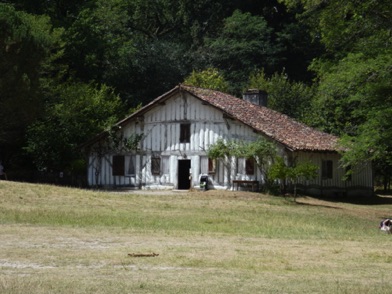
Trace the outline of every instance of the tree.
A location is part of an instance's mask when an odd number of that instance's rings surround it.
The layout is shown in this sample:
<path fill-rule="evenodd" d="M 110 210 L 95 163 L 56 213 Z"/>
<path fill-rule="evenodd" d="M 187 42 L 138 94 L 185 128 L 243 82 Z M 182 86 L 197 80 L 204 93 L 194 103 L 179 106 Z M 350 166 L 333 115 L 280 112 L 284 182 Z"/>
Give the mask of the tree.
<path fill-rule="evenodd" d="M 35 1 L 27 0 L 1 0 L 0 2 L 8 3 L 14 6 L 18 10 L 22 10 L 30 14 L 41 15 L 46 15 L 50 17 L 53 24 L 57 27 L 67 27 L 69 24 L 76 16 L 79 10 L 85 5 L 87 5 L 95 0 L 33 0 Z"/>
<path fill-rule="evenodd" d="M 0 4 L 0 153 L 0 157 L 8 157 L 7 161 L 15 161 L 21 156 L 20 149 L 24 142 L 24 137 L 27 126 L 31 123 L 41 114 L 46 96 L 42 87 L 43 79 L 48 72 L 49 68 L 48 64 L 56 60 L 61 49 L 60 37 L 62 30 L 53 29 L 48 17 L 31 15 L 23 12 L 17 11 L 10 5 Z"/>
<path fill-rule="evenodd" d="M 267 77 L 263 70 L 251 75 L 248 88 L 265 90 L 268 94 L 268 107 L 303 122 L 308 122 L 314 93 L 313 89 L 301 82 L 296 82 L 290 81 L 288 76 L 283 72 L 279 74 L 275 72 L 271 77 Z"/>
<path fill-rule="evenodd" d="M 214 144 L 210 145 L 207 154 L 209 158 L 221 160 L 229 171 L 231 169 L 232 157 L 252 159 L 255 161 L 260 172 L 263 176 L 264 186 L 264 191 L 270 192 L 274 192 L 275 183 L 279 181 L 281 188 L 279 193 L 286 194 L 287 183 L 290 182 L 294 184 L 294 195 L 297 196 L 297 185 L 300 180 L 309 180 L 315 178 L 318 174 L 318 166 L 317 166 L 310 162 L 302 162 L 298 163 L 295 159 L 286 164 L 285 158 L 279 155 L 275 144 L 263 138 L 259 138 L 252 142 L 238 142 L 231 140 L 227 141 L 223 140 L 219 140 Z"/>
<path fill-rule="evenodd" d="M 142 102 L 147 102 L 182 80 L 187 71 L 188 63 L 182 56 L 186 56 L 186 47 L 179 39 L 180 22 L 172 10 L 175 6 L 172 1 L 158 1 L 166 3 L 161 8 L 157 2 L 112 0 L 108 1 L 98 0 L 93 7 L 88 7 L 80 12 L 77 19 L 66 32 L 65 37 L 67 44 L 65 50 L 65 58 L 76 77 L 87 83 L 91 81 L 102 83 L 114 88 L 128 107 L 133 107 Z"/>
<path fill-rule="evenodd" d="M 209 158 L 221 160 L 229 171 L 232 167 L 232 157 L 252 159 L 255 161 L 260 172 L 264 178 L 264 187 L 265 191 L 271 191 L 273 188 L 273 179 L 269 176 L 270 167 L 274 162 L 277 155 L 276 145 L 262 138 L 260 138 L 253 142 L 244 142 L 242 141 L 238 142 L 231 140 L 227 141 L 223 140 L 219 140 L 214 144 L 210 145 L 207 154 Z"/>
<path fill-rule="evenodd" d="M 41 119 L 30 126 L 27 134 L 28 140 L 25 150 L 32 157 L 37 169 L 47 171 L 71 171 L 74 160 L 79 160 L 82 156 L 78 151 L 78 147 L 88 139 L 101 132 L 116 121 L 121 110 L 121 102 L 118 96 L 113 93 L 113 90 L 104 85 L 98 88 L 93 84 L 71 83 L 59 86 L 56 91 L 60 98 L 57 103 L 48 106 L 46 116 Z"/>
<path fill-rule="evenodd" d="M 383 175 L 384 179 L 392 177 L 390 173 L 392 165 L 390 153 L 392 127 L 389 122 L 391 110 L 391 70 L 392 66 L 391 57 L 391 36 L 392 2 L 387 0 L 375 1 L 370 0 L 318 1 L 303 0 L 299 1 L 287 0 L 285 2 L 291 5 L 303 4 L 304 13 L 300 16 L 313 27 L 313 38 L 319 38 L 326 49 L 326 53 L 313 62 L 311 69 L 316 72 L 318 87 L 314 103 L 315 125 L 327 131 L 343 137 L 342 143 L 344 147 L 343 159 L 342 164 L 347 167 L 359 166 L 369 161 L 373 161 L 377 174 Z"/>
<path fill-rule="evenodd" d="M 213 68 L 209 68 L 200 72 L 193 71 L 192 74 L 185 79 L 184 83 L 188 85 L 192 85 L 198 87 L 206 88 L 224 92 L 227 92 L 229 87 L 223 76 L 221 75 L 217 69 Z"/>
<path fill-rule="evenodd" d="M 381 40 L 386 40 L 390 38 L 391 22 L 392 5 L 390 1 L 386 0 L 373 1 L 371 0 L 332 0 L 327 2 L 320 0 L 316 1 L 306 0 L 302 0 L 305 10 L 302 16 L 304 18 L 312 24 L 314 36 L 320 37 L 329 54 L 332 54 L 337 59 L 344 57 L 347 53 L 357 51 L 372 51 L 376 48 L 385 46 Z M 289 0 L 285 2 L 293 2 Z"/>
<path fill-rule="evenodd" d="M 274 163 L 277 156 L 277 149 L 275 144 L 266 140 L 266 139 L 259 138 L 258 140 L 241 145 L 241 149 L 239 150 L 238 155 L 246 158 L 250 158 L 255 161 L 260 172 L 264 177 L 264 190 L 270 192 L 273 190 L 273 180 L 270 175 L 270 166 Z"/>
<path fill-rule="evenodd" d="M 130 62 L 134 57 L 137 50 L 131 37 L 130 33 L 127 29 L 127 24 L 129 20 L 127 13 L 127 7 L 124 1 L 112 0 L 114 1 L 96 1 L 95 6 L 83 9 L 79 14 L 77 19 L 65 33 L 65 40 L 66 42 L 64 59 L 68 61 L 70 68 L 75 74 L 76 77 L 87 83 L 91 81 L 98 83 L 105 83 L 114 87 L 121 92 L 121 86 L 125 80 L 129 78 L 130 72 L 127 70 Z"/>
<path fill-rule="evenodd" d="M 239 146 L 237 142 L 230 140 L 231 141 L 226 141 L 222 139 L 218 139 L 216 143 L 210 145 L 207 151 L 207 154 L 209 158 L 221 160 L 227 168 L 229 168 L 231 164 L 231 157 L 236 155 L 238 154 Z"/>
<path fill-rule="evenodd" d="M 278 61 L 278 56 L 281 50 L 280 45 L 272 42 L 272 30 L 264 18 L 260 16 L 253 16 L 249 13 L 243 13 L 237 10 L 232 15 L 224 20 L 224 25 L 221 31 L 214 38 L 210 37 L 206 39 L 206 48 L 205 53 L 209 55 L 210 61 L 213 67 L 223 71 L 224 75 L 235 90 L 231 92 L 238 92 L 242 91 L 250 74 L 257 69 L 264 67 L 269 71 L 273 70 Z"/>
<path fill-rule="evenodd" d="M 382 178 L 384 183 L 388 182 L 391 176 L 392 158 L 392 126 L 390 122 L 392 121 L 392 85 L 390 81 L 392 80 L 392 50 L 386 50 L 384 54 L 379 53 L 375 58 L 365 58 L 362 54 L 351 55 L 339 64 L 339 71 L 336 72 L 333 79 L 339 78 L 349 86 L 348 103 L 355 106 L 351 112 L 351 123 L 358 122 L 355 124 L 350 124 L 351 129 L 342 135 L 342 143 L 346 150 L 343 154 L 343 162 L 344 166 L 360 166 L 362 162 L 373 161 L 376 171 Z M 342 87 L 338 87 L 336 91 L 342 91 Z M 345 80 L 341 75 L 347 76 Z M 332 72 L 328 77 L 333 76 Z M 347 73 L 351 73 L 350 77 Z"/>
<path fill-rule="evenodd" d="M 278 156 L 275 161 L 270 168 L 270 175 L 271 179 L 275 180 L 279 180 L 280 184 L 281 194 L 286 194 L 287 188 L 287 183 L 291 181 L 294 185 L 294 197 L 298 196 L 297 195 L 297 186 L 300 180 L 307 180 L 314 179 L 318 174 L 318 166 L 317 166 L 310 162 L 302 162 L 298 163 L 294 161 L 290 165 L 286 163 L 284 157 Z"/>

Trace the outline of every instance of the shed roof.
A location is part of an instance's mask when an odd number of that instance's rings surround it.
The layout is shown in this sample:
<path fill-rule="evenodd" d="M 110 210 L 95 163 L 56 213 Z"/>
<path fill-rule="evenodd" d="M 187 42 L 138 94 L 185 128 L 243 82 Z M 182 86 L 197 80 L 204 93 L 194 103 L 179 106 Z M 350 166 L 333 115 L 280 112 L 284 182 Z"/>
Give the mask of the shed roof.
<path fill-rule="evenodd" d="M 139 116 L 153 108 L 160 102 L 168 99 L 179 92 L 184 91 L 216 108 L 220 110 L 230 117 L 239 121 L 247 125 L 256 131 L 282 144 L 291 150 L 296 151 L 336 152 L 338 149 L 337 145 L 338 137 L 316 130 L 285 115 L 266 107 L 256 105 L 244 100 L 219 91 L 184 85 L 180 84 L 164 94 L 158 97 L 131 115 L 117 123 L 117 125 L 124 125 L 129 121 Z M 102 135 L 95 138 L 102 138 Z"/>

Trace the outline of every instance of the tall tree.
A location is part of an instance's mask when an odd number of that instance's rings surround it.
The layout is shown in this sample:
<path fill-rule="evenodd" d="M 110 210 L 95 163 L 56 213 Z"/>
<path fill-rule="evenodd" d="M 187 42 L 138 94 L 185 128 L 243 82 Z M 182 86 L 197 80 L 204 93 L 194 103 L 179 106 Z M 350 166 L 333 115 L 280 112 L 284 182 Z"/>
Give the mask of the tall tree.
<path fill-rule="evenodd" d="M 11 6 L 6 4 L 0 4 L 0 153 L 0 157 L 16 157 L 17 152 L 23 143 L 26 127 L 31 123 L 40 115 L 44 101 L 44 97 L 42 90 L 41 83 L 47 69 L 46 66 L 56 55 L 60 47 L 60 36 L 61 30 L 53 30 L 49 18 L 44 16 L 34 16 L 23 12 L 17 11 Z"/>
<path fill-rule="evenodd" d="M 212 89 L 224 92 L 227 92 L 228 88 L 228 84 L 227 82 L 217 69 L 211 68 L 209 68 L 205 70 L 200 72 L 193 71 L 192 74 L 185 79 L 184 83 L 188 85 L 191 85 L 204 88 Z"/>
<path fill-rule="evenodd" d="M 314 26 L 314 38 L 320 38 L 326 49 L 326 54 L 314 62 L 311 68 L 317 73 L 319 86 L 315 104 L 315 112 L 318 118 L 318 125 L 328 131 L 344 137 L 343 143 L 347 148 L 343 158 L 344 165 L 348 167 L 367 160 L 372 160 L 376 167 L 383 167 L 375 171 L 386 177 L 391 177 L 384 171 L 390 171 L 392 166 L 391 154 L 392 134 L 392 126 L 389 121 L 392 110 L 392 87 L 391 83 L 392 53 L 391 49 L 392 33 L 392 2 L 387 0 L 373 1 L 374 0 L 314 1 L 306 0 L 296 1 L 286 0 L 291 5 L 302 3 L 304 10 L 303 18 Z"/>
<path fill-rule="evenodd" d="M 73 21 L 77 15 L 80 10 L 84 7 L 90 4 L 96 0 L 33 0 L 35 1 L 27 0 L 0 0 L 0 2 L 7 3 L 13 5 L 15 9 L 24 11 L 31 14 L 42 15 L 46 15 L 50 17 L 53 24 L 57 27 L 68 27 Z"/>
<path fill-rule="evenodd" d="M 170 0 L 150 1 L 96 0 L 94 4 L 81 11 L 75 21 L 66 33 L 66 45 L 65 55 L 67 62 L 78 78 L 86 82 L 93 80 L 99 83 L 104 83 L 114 88 L 120 95 L 125 103 L 132 107 L 142 101 L 147 102 L 174 85 L 178 84 L 192 69 L 191 63 L 193 59 L 192 48 L 201 42 L 201 38 L 207 30 L 214 28 L 213 24 L 217 22 L 223 10 L 223 1 L 199 0 L 195 1 L 183 0 Z"/>
<path fill-rule="evenodd" d="M 51 105 L 47 105 L 45 116 L 30 126 L 27 134 L 28 140 L 26 150 L 32 157 L 35 165 L 39 170 L 52 171 L 62 171 L 71 170 L 73 161 L 82 158 L 77 149 L 80 145 L 93 136 L 114 124 L 122 110 L 122 106 L 119 97 L 114 94 L 112 89 L 105 86 L 98 87 L 93 84 L 85 84 L 72 82 L 59 85 L 55 91 L 58 96 L 58 102 Z"/>
<path fill-rule="evenodd" d="M 206 53 L 208 52 L 212 65 L 217 68 L 223 71 L 226 78 L 234 88 L 233 92 L 240 92 L 244 87 L 250 73 L 260 68 L 266 68 L 267 71 L 273 71 L 274 67 L 278 61 L 277 58 L 281 49 L 280 45 L 272 43 L 272 30 L 264 18 L 260 16 L 253 16 L 249 13 L 243 13 L 237 10 L 232 16 L 225 19 L 224 26 L 215 38 L 208 38 L 206 41 Z"/>
<path fill-rule="evenodd" d="M 281 49 L 277 59 L 279 61 L 274 67 L 273 72 L 279 72 L 284 70 L 292 80 L 306 82 L 310 83 L 314 75 L 312 72 L 308 71 L 308 67 L 313 59 L 317 57 L 323 50 L 319 43 L 311 39 L 310 32 L 310 28 L 308 24 L 297 19 L 295 16 L 302 12 L 302 7 L 292 7 L 288 10 L 285 4 L 278 0 L 234 0 L 229 2 L 232 7 L 241 11 L 250 13 L 255 16 L 262 16 L 267 22 L 269 27 L 273 29 L 272 36 L 272 42 L 279 45 Z"/>
<path fill-rule="evenodd" d="M 314 90 L 309 86 L 301 82 L 295 82 L 290 80 L 286 73 L 283 72 L 279 74 L 275 73 L 269 77 L 262 70 L 251 75 L 248 88 L 262 89 L 268 93 L 268 107 L 285 114 L 302 122 L 307 123 L 310 118 L 309 114 L 314 93 Z"/>

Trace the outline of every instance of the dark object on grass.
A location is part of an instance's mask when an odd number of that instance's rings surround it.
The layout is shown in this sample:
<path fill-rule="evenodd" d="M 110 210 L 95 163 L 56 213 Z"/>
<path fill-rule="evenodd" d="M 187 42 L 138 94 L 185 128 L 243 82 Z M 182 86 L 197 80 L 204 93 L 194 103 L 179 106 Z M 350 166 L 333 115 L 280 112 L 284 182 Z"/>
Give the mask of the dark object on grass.
<path fill-rule="evenodd" d="M 160 255 L 156 253 L 138 254 L 134 253 L 133 253 L 129 253 L 128 256 L 133 257 L 155 257 Z"/>

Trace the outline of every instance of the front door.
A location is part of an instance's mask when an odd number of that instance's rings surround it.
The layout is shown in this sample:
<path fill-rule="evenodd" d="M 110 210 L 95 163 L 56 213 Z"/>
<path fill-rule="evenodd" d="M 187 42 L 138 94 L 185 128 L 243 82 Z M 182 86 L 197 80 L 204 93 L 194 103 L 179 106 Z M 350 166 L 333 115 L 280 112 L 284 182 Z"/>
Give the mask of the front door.
<path fill-rule="evenodd" d="M 178 160 L 178 189 L 181 190 L 185 190 L 190 189 L 191 179 L 190 181 L 190 176 L 191 160 Z"/>

